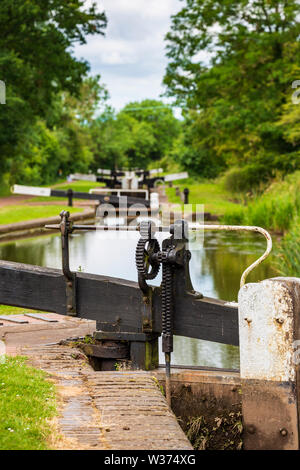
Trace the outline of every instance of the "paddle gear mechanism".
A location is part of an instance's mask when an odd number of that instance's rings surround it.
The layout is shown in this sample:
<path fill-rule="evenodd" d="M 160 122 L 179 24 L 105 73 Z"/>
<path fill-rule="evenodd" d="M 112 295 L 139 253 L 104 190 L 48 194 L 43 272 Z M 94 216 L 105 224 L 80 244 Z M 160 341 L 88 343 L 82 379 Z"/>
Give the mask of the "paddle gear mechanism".
<path fill-rule="evenodd" d="M 136 265 L 138 273 L 139 284 L 145 296 L 150 289 L 145 281 L 154 279 L 157 275 L 161 264 L 162 264 L 161 301 L 162 329 L 162 350 L 165 354 L 166 370 L 166 395 L 169 405 L 171 405 L 171 386 L 170 382 L 171 354 L 173 351 L 173 328 L 174 306 L 174 269 L 176 265 L 182 266 L 184 263 L 183 248 L 185 251 L 185 230 L 186 226 L 184 221 L 178 221 L 170 227 L 171 238 L 164 240 L 161 250 L 158 240 L 151 236 L 155 232 L 151 222 L 147 221 L 141 223 L 140 230 L 141 237 L 136 248 Z M 187 256 L 191 257 L 189 251 Z"/>

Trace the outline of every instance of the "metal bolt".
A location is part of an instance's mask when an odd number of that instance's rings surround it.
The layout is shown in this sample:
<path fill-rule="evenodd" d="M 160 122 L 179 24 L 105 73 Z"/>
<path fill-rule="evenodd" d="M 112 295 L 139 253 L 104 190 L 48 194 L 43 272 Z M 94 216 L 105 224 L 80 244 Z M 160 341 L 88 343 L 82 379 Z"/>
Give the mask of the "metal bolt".
<path fill-rule="evenodd" d="M 284 322 L 284 318 L 282 317 L 279 317 L 275 318 L 276 322 L 280 324 L 283 324 Z"/>
<path fill-rule="evenodd" d="M 288 431 L 284 428 L 282 428 L 280 431 L 281 436 L 285 437 L 286 435 L 287 437 Z"/>
<path fill-rule="evenodd" d="M 247 428 L 248 433 L 253 434 L 256 432 L 256 429 L 254 425 L 249 425 Z"/>
<path fill-rule="evenodd" d="M 71 310 L 72 308 L 72 304 L 68 304 L 67 306 L 68 310 Z"/>

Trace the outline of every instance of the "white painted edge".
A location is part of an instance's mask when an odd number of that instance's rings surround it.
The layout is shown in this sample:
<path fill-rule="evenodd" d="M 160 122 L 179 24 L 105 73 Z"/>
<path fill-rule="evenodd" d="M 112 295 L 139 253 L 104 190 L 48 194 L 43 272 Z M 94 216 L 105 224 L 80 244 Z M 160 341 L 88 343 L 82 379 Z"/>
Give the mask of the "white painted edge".
<path fill-rule="evenodd" d="M 51 188 L 34 187 L 28 186 L 18 185 L 14 185 L 11 191 L 15 194 L 27 195 L 38 196 L 42 196 L 49 197 L 51 194 Z"/>
<path fill-rule="evenodd" d="M 189 177 L 188 173 L 186 172 L 181 172 L 183 173 L 171 174 L 167 175 L 164 177 L 164 181 L 167 182 L 175 181 L 176 180 L 185 179 Z"/>
<path fill-rule="evenodd" d="M 72 180 L 77 181 L 75 180 L 81 181 L 85 181 L 96 182 L 97 180 L 96 176 L 94 175 L 88 174 L 84 174 L 74 173 L 76 174 L 71 174 L 70 176 Z"/>
<path fill-rule="evenodd" d="M 98 168 L 97 173 L 100 174 L 111 176 L 111 170 L 103 169 L 99 169 Z"/>
<path fill-rule="evenodd" d="M 157 168 L 159 169 L 153 169 L 149 170 L 149 175 L 160 174 L 158 173 L 163 173 L 163 169 L 161 168 Z"/>
<path fill-rule="evenodd" d="M 125 190 L 121 189 L 117 189 L 99 188 L 94 188 L 89 190 L 89 194 L 111 194 L 115 195 L 119 197 L 125 195 L 122 193 L 143 193 L 145 196 L 146 201 L 149 197 L 149 191 L 145 189 L 129 189 Z"/>
<path fill-rule="evenodd" d="M 155 210 L 159 209 L 159 194 L 157 193 L 151 193 L 150 196 L 150 208 Z"/>

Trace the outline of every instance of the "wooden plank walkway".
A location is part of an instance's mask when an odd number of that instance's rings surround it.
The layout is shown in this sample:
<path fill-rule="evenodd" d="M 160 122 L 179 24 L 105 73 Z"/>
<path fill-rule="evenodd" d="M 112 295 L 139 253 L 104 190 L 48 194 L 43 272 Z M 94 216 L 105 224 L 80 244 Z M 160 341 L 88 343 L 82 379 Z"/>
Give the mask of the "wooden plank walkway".
<path fill-rule="evenodd" d="M 57 386 L 60 408 L 60 415 L 57 421 L 57 430 L 61 438 L 55 440 L 55 448 L 68 449 L 131 450 L 192 450 L 192 446 L 181 429 L 174 414 L 169 408 L 156 380 L 150 372 L 135 371 L 97 372 L 93 370 L 80 350 L 65 345 L 47 344 L 69 336 L 86 334 L 87 330 L 94 329 L 94 322 L 62 318 L 61 322 L 48 324 L 40 320 L 27 317 L 29 324 L 14 326 L 10 323 L 0 328 L 0 333 L 6 344 L 8 354 L 19 354 L 26 355 L 34 367 L 46 370 Z M 16 318 L 22 319 L 21 315 Z"/>

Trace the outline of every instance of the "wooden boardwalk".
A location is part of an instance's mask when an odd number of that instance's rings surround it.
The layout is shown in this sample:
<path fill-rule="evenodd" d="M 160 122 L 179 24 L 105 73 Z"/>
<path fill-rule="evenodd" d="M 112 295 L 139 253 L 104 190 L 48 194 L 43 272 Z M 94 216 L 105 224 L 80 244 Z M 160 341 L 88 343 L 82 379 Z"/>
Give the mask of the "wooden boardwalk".
<path fill-rule="evenodd" d="M 66 345 L 48 344 L 46 324 L 42 331 L 42 335 L 31 328 L 38 326 L 29 324 L 16 327 L 5 327 L 6 336 L 8 341 L 8 352 L 16 352 L 28 356 L 32 365 L 46 371 L 56 383 L 60 400 L 60 416 L 57 423 L 58 432 L 62 437 L 55 441 L 55 447 L 67 449 L 133 450 L 191 450 L 192 447 L 179 425 L 175 416 L 169 408 L 156 380 L 150 373 L 141 371 L 95 372 L 87 362 L 81 351 Z M 59 331 L 63 331 L 63 323 L 49 323 L 49 332 Z M 66 324 L 67 331 L 77 321 L 73 319 Z M 78 324 L 78 336 L 81 329 L 86 327 L 81 320 Z M 39 344 L 31 344 L 33 339 L 35 335 Z"/>

